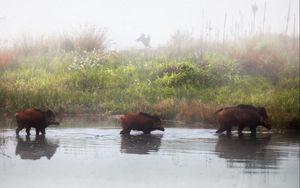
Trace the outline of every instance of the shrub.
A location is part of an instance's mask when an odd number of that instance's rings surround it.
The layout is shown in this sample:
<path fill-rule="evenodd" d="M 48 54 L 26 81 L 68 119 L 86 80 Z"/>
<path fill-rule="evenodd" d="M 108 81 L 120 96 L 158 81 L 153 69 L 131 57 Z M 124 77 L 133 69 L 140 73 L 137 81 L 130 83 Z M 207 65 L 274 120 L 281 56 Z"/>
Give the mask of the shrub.
<path fill-rule="evenodd" d="M 95 49 L 99 51 L 103 52 L 106 48 L 107 43 L 106 32 L 104 29 L 96 27 L 97 26 L 90 26 L 84 25 L 86 26 L 82 26 L 79 32 L 79 34 L 74 37 L 74 42 L 75 48 L 80 50 L 83 51 L 91 51 Z"/>

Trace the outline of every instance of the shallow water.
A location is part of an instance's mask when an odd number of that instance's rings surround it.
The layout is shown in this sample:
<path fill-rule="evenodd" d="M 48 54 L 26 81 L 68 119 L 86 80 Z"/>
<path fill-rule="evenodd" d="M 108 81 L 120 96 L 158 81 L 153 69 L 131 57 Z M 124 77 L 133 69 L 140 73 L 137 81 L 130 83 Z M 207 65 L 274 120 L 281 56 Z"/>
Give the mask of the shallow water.
<path fill-rule="evenodd" d="M 45 137 L 25 136 L 24 129 L 19 137 L 15 136 L 14 129 L 5 127 L 0 128 L 0 187 L 11 188 L 35 188 L 86 187 L 90 188 L 99 187 L 168 187 L 172 188 L 183 187 L 191 188 L 196 187 L 218 188 L 222 187 L 257 188 L 278 187 L 299 188 L 299 134 L 284 134 L 262 133 L 253 138 L 246 134 L 243 138 L 238 138 L 235 132 L 231 138 L 224 135 L 217 136 L 214 129 L 167 128 L 165 132 L 155 131 L 150 135 L 145 135 L 135 132 L 130 136 L 123 136 L 119 134 L 120 129 L 116 123 L 111 124 L 85 121 L 70 120 L 64 121 L 60 127 L 51 127 L 47 129 Z M 33 129 L 31 134 L 35 134 Z"/>

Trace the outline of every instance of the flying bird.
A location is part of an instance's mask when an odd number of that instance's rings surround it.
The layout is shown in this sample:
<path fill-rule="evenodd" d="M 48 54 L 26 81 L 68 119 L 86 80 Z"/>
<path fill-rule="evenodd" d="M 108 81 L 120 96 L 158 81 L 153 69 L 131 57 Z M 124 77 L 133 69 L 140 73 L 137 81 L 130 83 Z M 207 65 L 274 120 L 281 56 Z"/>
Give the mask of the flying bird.
<path fill-rule="evenodd" d="M 151 39 L 150 35 L 147 35 L 147 38 L 145 34 L 141 34 L 139 38 L 136 39 L 136 42 L 142 42 L 143 43 L 145 47 L 150 47 L 150 43 Z"/>

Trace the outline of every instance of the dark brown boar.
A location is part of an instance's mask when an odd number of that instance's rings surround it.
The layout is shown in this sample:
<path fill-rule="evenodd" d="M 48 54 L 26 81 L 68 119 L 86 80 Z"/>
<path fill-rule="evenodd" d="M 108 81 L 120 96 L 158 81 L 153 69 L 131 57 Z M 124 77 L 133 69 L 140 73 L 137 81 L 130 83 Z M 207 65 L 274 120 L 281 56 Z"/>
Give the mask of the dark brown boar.
<path fill-rule="evenodd" d="M 19 132 L 24 128 L 26 128 L 26 131 L 27 135 L 30 135 L 30 130 L 33 126 L 36 130 L 36 135 L 40 135 L 39 134 L 40 131 L 43 135 L 46 134 L 45 129 L 47 127 L 50 125 L 59 125 L 59 121 L 56 121 L 54 112 L 50 110 L 46 111 L 45 112 L 36 108 L 28 108 L 15 114 L 18 126 L 16 130 L 16 135 L 19 135 Z"/>
<path fill-rule="evenodd" d="M 123 130 L 119 133 L 122 134 L 130 134 L 130 131 L 133 130 L 139 131 L 143 131 L 144 134 L 150 134 L 151 131 L 158 130 L 164 131 L 164 127 L 162 127 L 160 118 L 159 117 L 155 115 L 153 116 L 146 113 L 140 112 L 138 113 L 130 113 L 121 117 L 120 119 Z"/>
<path fill-rule="evenodd" d="M 267 129 L 271 129 L 271 126 L 268 121 L 268 118 L 266 110 L 264 107 L 255 107 L 250 105 L 240 104 L 240 105 L 229 107 L 222 108 L 216 111 L 217 120 L 220 126 L 220 128 L 215 132 L 220 133 L 226 131 L 229 136 L 231 133 L 232 126 L 238 126 L 238 130 L 239 134 L 242 134 L 242 132 L 245 127 L 249 127 L 252 135 L 255 135 L 256 131 L 256 127 L 260 125 L 266 127 Z"/>

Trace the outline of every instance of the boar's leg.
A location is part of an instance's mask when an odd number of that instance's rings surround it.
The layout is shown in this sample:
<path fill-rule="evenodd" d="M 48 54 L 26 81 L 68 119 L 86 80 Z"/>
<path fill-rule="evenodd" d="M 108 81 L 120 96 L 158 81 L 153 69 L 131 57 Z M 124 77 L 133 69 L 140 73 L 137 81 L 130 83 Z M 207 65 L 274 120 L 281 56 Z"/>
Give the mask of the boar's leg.
<path fill-rule="evenodd" d="M 40 129 L 36 128 L 36 134 L 38 137 L 40 130 Z"/>
<path fill-rule="evenodd" d="M 31 127 L 29 125 L 27 128 L 26 126 L 26 131 L 27 135 L 30 135 L 30 131 Z"/>
<path fill-rule="evenodd" d="M 221 133 L 225 131 L 225 130 L 226 129 L 220 128 L 215 132 L 217 133 Z"/>
<path fill-rule="evenodd" d="M 119 133 L 122 134 L 130 134 L 131 129 L 124 129 Z"/>
<path fill-rule="evenodd" d="M 255 125 L 251 125 L 250 127 L 251 135 L 252 136 L 256 135 L 256 126 Z"/>
<path fill-rule="evenodd" d="M 244 128 L 244 126 L 243 125 L 239 125 L 238 128 L 238 134 L 240 135 L 244 134 L 242 132 Z"/>
<path fill-rule="evenodd" d="M 46 134 L 45 129 L 46 128 L 42 129 L 41 130 L 42 135 L 45 135 Z"/>
<path fill-rule="evenodd" d="M 148 130 L 144 130 L 143 133 L 146 134 L 150 134 L 150 131 Z"/>
<path fill-rule="evenodd" d="M 232 126 L 228 126 L 228 128 L 226 129 L 226 133 L 229 137 L 231 134 Z"/>
<path fill-rule="evenodd" d="M 19 136 L 19 132 L 25 127 L 23 126 L 18 126 L 16 130 L 16 135 Z"/>
<path fill-rule="evenodd" d="M 217 133 L 223 133 L 226 129 L 226 127 L 229 127 L 227 125 L 221 124 L 220 127 L 216 132 Z"/>

